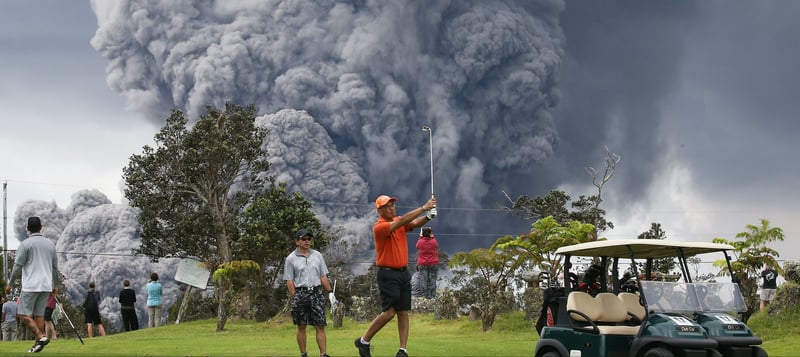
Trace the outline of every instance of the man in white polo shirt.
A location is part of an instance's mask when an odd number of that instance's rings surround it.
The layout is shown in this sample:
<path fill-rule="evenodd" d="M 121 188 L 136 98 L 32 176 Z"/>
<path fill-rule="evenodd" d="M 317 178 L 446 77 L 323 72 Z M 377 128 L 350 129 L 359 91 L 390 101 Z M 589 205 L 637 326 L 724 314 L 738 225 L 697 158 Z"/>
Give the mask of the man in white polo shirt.
<path fill-rule="evenodd" d="M 49 343 L 49 339 L 45 334 L 45 326 L 44 313 L 50 294 L 56 294 L 59 275 L 57 268 L 57 258 L 54 244 L 41 234 L 42 225 L 39 217 L 28 217 L 27 228 L 31 235 L 21 243 L 18 249 L 13 269 L 6 290 L 10 293 L 16 280 L 21 278 L 21 290 L 18 309 L 18 317 L 23 323 L 35 336 L 35 343 L 28 352 L 40 352 Z"/>

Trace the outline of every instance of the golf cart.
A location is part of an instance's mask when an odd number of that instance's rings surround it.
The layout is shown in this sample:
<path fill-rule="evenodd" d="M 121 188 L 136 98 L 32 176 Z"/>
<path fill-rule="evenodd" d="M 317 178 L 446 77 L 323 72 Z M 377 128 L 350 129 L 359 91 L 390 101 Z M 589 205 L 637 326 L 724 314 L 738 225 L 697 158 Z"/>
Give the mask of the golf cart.
<path fill-rule="evenodd" d="M 732 273 L 728 251 L 735 248 L 726 244 L 637 239 L 633 240 L 608 240 L 577 244 L 559 248 L 556 253 L 563 257 L 563 287 L 549 287 L 545 293 L 549 322 L 541 330 L 535 353 L 535 357 L 603 357 L 607 356 L 652 357 L 692 356 L 705 357 L 731 356 L 766 357 L 767 353 L 759 346 L 762 342 L 745 324 L 731 314 L 746 311 L 746 305 L 734 275 L 731 283 L 692 282 L 686 258 L 697 255 L 718 252 L 723 253 Z M 653 259 L 677 258 L 683 281 L 657 281 L 652 271 Z M 593 259 L 593 263 L 585 272 L 583 282 L 578 282 L 577 276 L 570 272 L 573 267 L 573 259 Z M 631 271 L 620 276 L 620 265 L 627 265 Z M 645 272 L 640 274 L 637 264 L 645 265 Z"/>

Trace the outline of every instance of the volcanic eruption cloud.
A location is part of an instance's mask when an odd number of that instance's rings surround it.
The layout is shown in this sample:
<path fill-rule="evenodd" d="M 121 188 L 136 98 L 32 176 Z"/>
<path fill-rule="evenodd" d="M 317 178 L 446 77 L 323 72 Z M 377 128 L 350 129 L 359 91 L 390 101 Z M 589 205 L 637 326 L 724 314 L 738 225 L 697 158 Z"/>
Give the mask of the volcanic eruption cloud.
<path fill-rule="evenodd" d="M 399 214 L 420 204 L 429 197 L 430 184 L 428 135 L 420 130 L 423 125 L 432 126 L 436 196 L 441 202 L 439 227 L 456 227 L 465 232 L 477 226 L 469 208 L 496 206 L 504 200 L 500 190 L 517 185 L 521 173 L 552 155 L 559 139 L 551 113 L 558 102 L 557 75 L 564 52 L 564 38 L 557 19 L 564 5 L 557 1 L 298 1 L 142 1 L 92 2 L 99 24 L 91 45 L 108 60 L 107 83 L 125 96 L 130 104 L 159 124 L 172 108 L 183 108 L 191 120 L 204 113 L 206 104 L 222 107 L 225 101 L 258 105 L 261 124 L 271 129 L 264 143 L 273 164 L 270 172 L 310 199 L 325 222 L 344 226 L 346 239 L 371 241 L 370 226 L 375 218 L 371 202 L 381 192 L 397 196 Z M 447 207 L 468 208 L 463 212 L 453 212 L 449 223 Z"/>

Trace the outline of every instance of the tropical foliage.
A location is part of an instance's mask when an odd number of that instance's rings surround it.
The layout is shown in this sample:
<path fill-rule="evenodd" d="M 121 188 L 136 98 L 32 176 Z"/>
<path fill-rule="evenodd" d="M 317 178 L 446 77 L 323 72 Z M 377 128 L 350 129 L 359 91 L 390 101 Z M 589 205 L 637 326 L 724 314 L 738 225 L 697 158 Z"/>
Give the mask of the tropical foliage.
<path fill-rule="evenodd" d="M 767 219 L 760 219 L 760 225 L 746 224 L 747 230 L 736 235 L 736 240 L 730 241 L 723 238 L 714 238 L 713 242 L 718 243 L 731 244 L 735 249 L 736 258 L 728 262 L 719 260 L 714 263 L 715 267 L 723 268 L 720 273 L 727 274 L 727 264 L 730 264 L 735 275 L 733 280 L 739 282 L 749 310 L 743 316 L 745 322 L 756 309 L 759 304 L 759 300 L 756 294 L 760 272 L 766 264 L 773 267 L 781 274 L 782 270 L 776 259 L 781 254 L 767 245 L 772 242 L 784 240 L 784 231 L 778 227 L 772 227 Z"/>
<path fill-rule="evenodd" d="M 450 262 L 450 268 L 466 267 L 470 275 L 476 275 L 480 284 L 476 284 L 477 290 L 475 307 L 480 309 L 480 315 L 482 322 L 482 327 L 484 331 L 490 330 L 498 313 L 506 305 L 507 297 L 506 289 L 511 276 L 524 261 L 514 252 L 494 249 L 479 248 L 468 252 L 460 252 L 453 255 Z"/>
<path fill-rule="evenodd" d="M 515 237 L 507 236 L 499 239 L 493 244 L 492 249 L 499 249 L 507 252 L 523 262 L 527 262 L 528 266 L 543 271 L 549 272 L 551 277 L 556 276 L 562 270 L 561 262 L 554 253 L 559 247 L 591 241 L 595 230 L 594 225 L 573 221 L 561 224 L 552 216 L 548 216 L 533 223 L 529 233 Z"/>

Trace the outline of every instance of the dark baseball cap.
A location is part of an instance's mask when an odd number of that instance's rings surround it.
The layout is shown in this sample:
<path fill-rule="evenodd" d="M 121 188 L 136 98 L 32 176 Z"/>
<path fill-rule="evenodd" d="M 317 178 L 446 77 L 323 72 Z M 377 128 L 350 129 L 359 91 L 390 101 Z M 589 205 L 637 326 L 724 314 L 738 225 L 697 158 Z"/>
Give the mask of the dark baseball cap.
<path fill-rule="evenodd" d="M 30 231 L 38 231 L 42 226 L 41 221 L 39 217 L 33 216 L 34 217 L 29 217 L 27 223 L 27 230 Z"/>
<path fill-rule="evenodd" d="M 295 239 L 298 240 L 302 238 L 307 235 L 313 238 L 313 235 L 309 230 L 305 229 L 301 229 L 299 230 L 298 230 L 295 236 Z"/>

